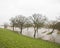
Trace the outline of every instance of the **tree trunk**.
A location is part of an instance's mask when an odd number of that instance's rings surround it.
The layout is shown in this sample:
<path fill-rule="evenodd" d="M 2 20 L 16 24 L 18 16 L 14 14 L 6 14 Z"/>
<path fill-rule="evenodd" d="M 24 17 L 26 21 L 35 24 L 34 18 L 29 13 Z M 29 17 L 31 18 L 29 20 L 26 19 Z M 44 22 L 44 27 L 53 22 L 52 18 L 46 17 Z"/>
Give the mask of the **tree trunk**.
<path fill-rule="evenodd" d="M 55 24 L 52 31 L 53 34 L 55 28 Z"/>
<path fill-rule="evenodd" d="M 20 30 L 21 28 L 20 34 L 22 34 L 22 25 L 21 27 Z"/>
<path fill-rule="evenodd" d="M 34 28 L 34 39 L 36 36 L 36 28 Z"/>
<path fill-rule="evenodd" d="M 14 23 L 13 25 L 13 32 L 14 30 Z"/>
<path fill-rule="evenodd" d="M 54 27 L 52 30 L 52 34 L 54 31 Z"/>
<path fill-rule="evenodd" d="M 14 28 L 13 26 L 13 30 L 14 32 Z"/>
<path fill-rule="evenodd" d="M 37 38 L 38 36 L 38 26 L 37 28 Z"/>

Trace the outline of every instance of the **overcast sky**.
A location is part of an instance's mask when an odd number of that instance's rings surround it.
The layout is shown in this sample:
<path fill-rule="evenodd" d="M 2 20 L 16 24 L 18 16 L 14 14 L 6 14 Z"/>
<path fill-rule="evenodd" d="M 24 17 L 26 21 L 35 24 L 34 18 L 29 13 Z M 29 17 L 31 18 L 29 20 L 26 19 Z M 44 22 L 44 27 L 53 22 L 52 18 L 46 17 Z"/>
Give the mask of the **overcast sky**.
<path fill-rule="evenodd" d="M 21 14 L 25 16 L 30 16 L 35 13 L 39 13 L 46 16 L 51 20 L 53 20 L 57 17 L 60 16 L 60 0 L 0 0 L 0 24 L 3 24 L 5 22 L 9 22 L 9 20 L 12 16 L 13 17 L 17 15 L 21 15 Z"/>

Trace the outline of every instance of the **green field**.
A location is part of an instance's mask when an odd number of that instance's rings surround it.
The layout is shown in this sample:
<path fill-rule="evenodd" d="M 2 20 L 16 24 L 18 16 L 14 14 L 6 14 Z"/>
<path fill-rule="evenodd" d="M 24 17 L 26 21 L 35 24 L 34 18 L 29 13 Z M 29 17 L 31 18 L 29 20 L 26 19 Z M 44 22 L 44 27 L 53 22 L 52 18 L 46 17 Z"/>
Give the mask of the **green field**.
<path fill-rule="evenodd" d="M 39 39 L 35 39 L 21 35 L 18 34 L 13 32 L 14 31 L 12 31 L 5 29 L 0 29 L 0 48 L 60 48 L 60 44 L 55 43 L 46 41 Z"/>

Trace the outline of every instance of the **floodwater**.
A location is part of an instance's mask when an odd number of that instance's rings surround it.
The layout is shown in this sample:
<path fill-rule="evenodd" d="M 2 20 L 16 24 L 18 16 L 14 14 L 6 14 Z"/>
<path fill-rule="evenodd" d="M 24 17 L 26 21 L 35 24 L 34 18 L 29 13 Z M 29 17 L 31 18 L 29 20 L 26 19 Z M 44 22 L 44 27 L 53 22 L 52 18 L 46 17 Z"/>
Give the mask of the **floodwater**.
<path fill-rule="evenodd" d="M 52 31 L 52 29 L 40 28 L 38 31 L 38 33 L 36 33 L 36 38 L 41 38 L 45 40 L 47 40 L 55 42 L 60 43 L 60 34 L 57 34 L 58 31 L 56 30 L 53 31 L 55 32 L 51 35 L 47 35 L 47 33 Z M 30 37 L 33 37 L 34 33 L 34 28 L 32 27 L 28 28 L 29 29 L 25 28 L 24 28 L 22 32 L 22 34 Z M 19 31 L 17 32 L 20 33 L 20 29 L 19 28 L 15 28 L 15 31 Z M 8 29 L 12 30 L 12 27 L 8 27 Z M 1 25 L 0 28 L 3 28 Z M 43 33 L 44 32 L 46 33 Z M 55 40 L 56 41 L 54 41 L 54 40 Z"/>

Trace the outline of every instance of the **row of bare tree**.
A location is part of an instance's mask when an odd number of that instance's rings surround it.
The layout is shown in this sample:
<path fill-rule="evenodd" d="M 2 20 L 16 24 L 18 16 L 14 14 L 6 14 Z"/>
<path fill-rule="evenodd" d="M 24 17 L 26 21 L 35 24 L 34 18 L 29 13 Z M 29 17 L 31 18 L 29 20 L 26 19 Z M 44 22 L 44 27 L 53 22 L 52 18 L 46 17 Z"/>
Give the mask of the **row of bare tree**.
<path fill-rule="evenodd" d="M 18 27 L 20 29 L 20 32 L 22 34 L 22 30 L 23 28 L 27 28 L 27 31 L 29 27 L 33 27 L 34 28 L 34 35 L 33 35 L 35 39 L 35 35 L 36 35 L 36 33 L 38 33 L 38 29 L 42 28 L 42 27 L 46 27 L 47 28 L 48 27 L 48 28 L 52 28 L 52 31 L 49 33 L 48 34 L 52 34 L 54 32 L 54 29 L 60 30 L 60 22 L 58 22 L 58 20 L 57 21 L 51 21 L 52 22 L 48 21 L 47 17 L 40 14 L 33 14 L 32 16 L 26 17 L 22 15 L 17 15 L 18 16 L 12 17 L 10 20 L 11 21 L 11 27 L 13 27 L 13 31 L 14 31 L 14 27 Z M 59 20 L 60 20 L 60 17 Z M 6 24 L 5 24 L 6 25 Z M 6 27 L 6 26 L 5 27 Z"/>

